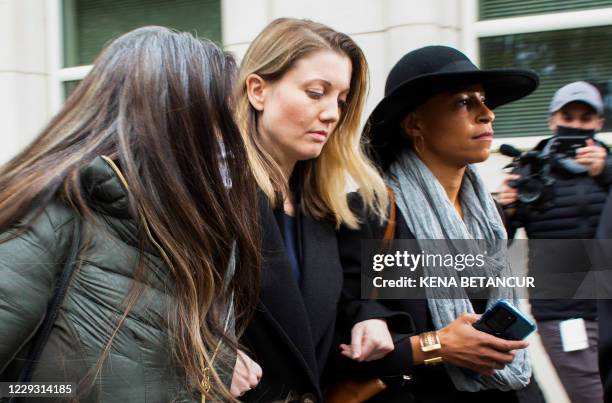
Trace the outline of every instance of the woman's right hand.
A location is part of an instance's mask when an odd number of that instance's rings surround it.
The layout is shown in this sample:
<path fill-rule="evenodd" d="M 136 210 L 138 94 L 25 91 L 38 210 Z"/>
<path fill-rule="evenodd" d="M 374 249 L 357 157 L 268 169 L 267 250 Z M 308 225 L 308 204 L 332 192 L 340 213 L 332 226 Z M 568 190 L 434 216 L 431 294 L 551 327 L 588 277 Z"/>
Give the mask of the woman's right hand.
<path fill-rule="evenodd" d="M 237 350 L 237 358 L 233 373 L 230 391 L 233 397 L 239 397 L 257 386 L 262 376 L 262 371 L 261 367 L 241 350 Z"/>
<path fill-rule="evenodd" d="M 481 315 L 473 314 L 465 314 L 437 332 L 442 346 L 440 354 L 444 361 L 457 366 L 469 369 L 485 376 L 492 376 L 496 370 L 502 369 L 514 359 L 514 350 L 526 348 L 529 342 L 505 340 L 475 329 L 472 324 L 478 320 Z"/>

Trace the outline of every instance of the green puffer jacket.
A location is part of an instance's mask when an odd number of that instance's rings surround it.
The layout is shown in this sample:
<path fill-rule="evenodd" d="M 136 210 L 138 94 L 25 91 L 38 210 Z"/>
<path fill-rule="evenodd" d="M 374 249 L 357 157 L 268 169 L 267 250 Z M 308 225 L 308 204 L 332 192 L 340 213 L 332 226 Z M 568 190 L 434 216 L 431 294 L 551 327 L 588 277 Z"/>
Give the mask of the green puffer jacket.
<path fill-rule="evenodd" d="M 80 268 L 74 274 L 51 333 L 32 376 L 32 381 L 47 382 L 78 382 L 97 363 L 103 349 L 124 310 L 124 301 L 132 286 L 139 252 L 136 225 L 129 212 L 127 192 L 112 167 L 99 156 L 82 171 L 82 180 L 98 222 L 77 223 L 77 215 L 59 202 L 50 203 L 28 231 L 15 238 L 0 244 L 0 381 L 14 381 L 18 378 L 33 337 L 42 321 L 56 281 L 62 271 L 73 240 L 76 224 L 80 229 Z M 168 270 L 156 249 L 152 246 L 145 251 L 149 281 L 136 305 L 130 312 L 115 338 L 109 355 L 93 387 L 79 400 L 100 402 L 147 402 L 200 401 L 199 394 L 185 389 L 182 383 L 181 370 L 172 360 L 166 322 L 168 305 L 173 303 L 169 292 L 172 286 Z M 232 379 L 225 372 L 224 380 Z"/>

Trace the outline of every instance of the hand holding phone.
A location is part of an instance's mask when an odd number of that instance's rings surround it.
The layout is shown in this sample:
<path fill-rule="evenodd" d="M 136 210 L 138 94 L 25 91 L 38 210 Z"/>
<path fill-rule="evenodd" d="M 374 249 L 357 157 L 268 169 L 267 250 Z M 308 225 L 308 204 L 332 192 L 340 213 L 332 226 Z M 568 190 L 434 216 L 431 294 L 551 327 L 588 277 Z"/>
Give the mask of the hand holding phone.
<path fill-rule="evenodd" d="M 503 339 L 510 340 L 523 340 L 536 329 L 535 324 L 531 321 L 516 308 L 506 301 L 499 300 L 483 314 L 480 319 L 473 324 L 476 329 Z"/>

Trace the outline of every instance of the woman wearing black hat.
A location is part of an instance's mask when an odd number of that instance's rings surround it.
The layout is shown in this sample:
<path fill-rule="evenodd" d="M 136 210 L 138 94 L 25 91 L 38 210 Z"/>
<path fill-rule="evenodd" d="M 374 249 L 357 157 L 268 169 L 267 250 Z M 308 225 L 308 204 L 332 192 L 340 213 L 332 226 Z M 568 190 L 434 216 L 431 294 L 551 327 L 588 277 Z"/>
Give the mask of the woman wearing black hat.
<path fill-rule="evenodd" d="M 526 96 L 537 87 L 539 77 L 530 71 L 514 69 L 480 70 L 456 49 L 440 46 L 429 46 L 406 54 L 394 67 L 388 76 L 384 98 L 375 109 L 366 128 L 366 136 L 370 141 L 372 156 L 383 172 L 395 198 L 396 223 L 393 239 L 476 239 L 495 240 L 506 239 L 506 234 L 498 209 L 472 164 L 486 160 L 489 156 L 493 134 L 492 123 L 495 116 L 491 109 Z M 390 387 L 372 400 L 384 402 L 413 400 L 417 402 L 516 402 L 530 382 L 531 368 L 524 341 L 507 341 L 476 330 L 471 325 L 496 298 L 488 294 L 484 300 L 471 300 L 463 291 L 460 298 L 444 298 L 438 288 L 427 289 L 427 299 L 407 300 L 363 301 L 366 308 L 378 303 L 391 310 L 408 312 L 413 318 L 415 336 L 396 337 L 395 350 L 383 359 L 357 366 L 345 360 L 345 375 L 382 377 Z M 345 274 L 345 293 L 360 296 L 361 276 L 361 239 L 381 239 L 385 228 L 374 218 L 366 220 L 359 230 L 340 229 L 339 243 Z M 504 254 L 488 261 L 495 271 L 508 268 Z M 350 346 L 342 345 L 342 354 L 350 357 Z M 362 211 L 358 198 L 353 198 L 353 208 Z M 514 303 L 513 295 L 504 297 Z"/>

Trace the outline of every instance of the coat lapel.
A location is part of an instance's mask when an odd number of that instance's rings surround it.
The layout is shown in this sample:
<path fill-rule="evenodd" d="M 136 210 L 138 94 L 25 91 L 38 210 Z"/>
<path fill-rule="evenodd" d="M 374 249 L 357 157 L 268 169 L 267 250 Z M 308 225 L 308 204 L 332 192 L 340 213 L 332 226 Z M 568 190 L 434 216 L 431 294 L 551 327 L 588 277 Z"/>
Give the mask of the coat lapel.
<path fill-rule="evenodd" d="M 316 345 L 336 319 L 337 307 L 342 285 L 342 272 L 337 243 L 336 233 L 331 223 L 315 220 L 308 216 L 302 214 L 300 222 L 302 237 L 301 241 L 302 255 L 302 293 L 311 327 L 313 339 Z"/>
<path fill-rule="evenodd" d="M 281 233 L 276 222 L 274 214 L 267 201 L 263 201 L 261 216 L 263 228 L 263 265 L 262 276 L 261 303 L 272 324 L 286 341 L 311 378 L 314 385 L 318 385 L 318 369 L 309 318 L 300 290 L 293 276 Z"/>

